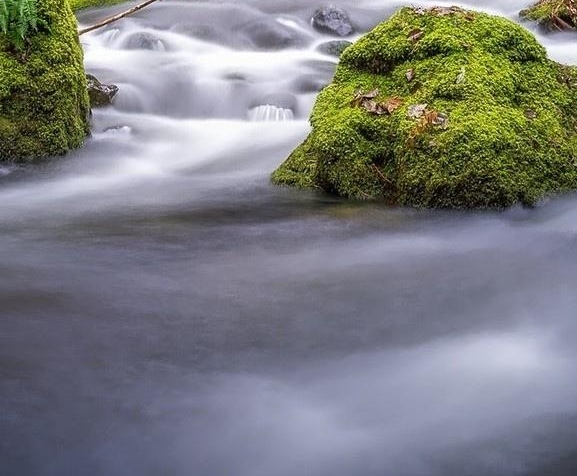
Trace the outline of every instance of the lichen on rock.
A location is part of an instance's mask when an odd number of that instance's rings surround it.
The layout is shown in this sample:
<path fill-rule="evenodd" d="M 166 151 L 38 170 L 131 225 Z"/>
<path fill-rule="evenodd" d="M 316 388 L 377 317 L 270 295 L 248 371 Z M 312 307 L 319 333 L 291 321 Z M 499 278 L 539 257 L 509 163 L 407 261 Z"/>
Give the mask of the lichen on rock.
<path fill-rule="evenodd" d="M 521 18 L 536 21 L 542 26 L 548 30 L 575 30 L 577 27 L 577 4 L 576 0 L 539 0 L 536 4 L 520 12 Z"/>
<path fill-rule="evenodd" d="M 456 208 L 503 208 L 517 203 L 534 204 L 545 195 L 577 188 L 577 69 L 550 61 L 544 49 L 529 32 L 509 20 L 453 7 L 407 8 L 402 9 L 347 49 L 343 54 L 333 82 L 320 93 L 311 116 L 312 131 L 309 136 L 272 175 L 273 183 L 315 188 L 353 199 L 384 199 L 387 203 L 421 207 Z"/>
<path fill-rule="evenodd" d="M 38 13 L 47 27 L 29 37 L 24 51 L 15 51 L 4 38 L 0 37 L 0 161 L 19 161 L 51 155 L 60 155 L 82 145 L 89 132 L 89 104 L 82 58 L 82 50 L 78 39 L 76 21 L 67 0 L 38 0 Z"/>

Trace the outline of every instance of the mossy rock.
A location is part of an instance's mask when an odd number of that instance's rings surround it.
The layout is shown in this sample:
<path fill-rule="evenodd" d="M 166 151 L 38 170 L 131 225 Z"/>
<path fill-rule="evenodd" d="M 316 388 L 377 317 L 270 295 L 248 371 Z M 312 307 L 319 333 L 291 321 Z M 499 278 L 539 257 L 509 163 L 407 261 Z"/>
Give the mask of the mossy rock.
<path fill-rule="evenodd" d="M 121 3 L 127 2 L 129 0 L 69 0 L 72 7 L 74 11 L 89 8 L 93 8 L 105 6 L 109 6 Z"/>
<path fill-rule="evenodd" d="M 25 51 L 15 51 L 0 34 L 0 161 L 20 161 L 52 155 L 60 155 L 82 145 L 89 132 L 89 106 L 82 50 L 78 39 L 76 21 L 67 0 L 38 0 L 38 15 L 47 27 L 28 38 Z"/>
<path fill-rule="evenodd" d="M 455 8 L 406 8 L 400 10 L 344 52 L 332 84 L 320 93 L 311 116 L 312 133 L 273 174 L 273 183 L 319 189 L 353 199 L 382 199 L 391 204 L 443 208 L 503 208 L 517 203 L 534 204 L 545 195 L 577 188 L 577 69 L 549 61 L 544 49 L 527 30 L 506 19 Z"/>
<path fill-rule="evenodd" d="M 548 30 L 575 30 L 577 27 L 577 4 L 576 0 L 540 0 L 531 7 L 520 12 L 521 18 L 536 21 L 542 26 Z"/>

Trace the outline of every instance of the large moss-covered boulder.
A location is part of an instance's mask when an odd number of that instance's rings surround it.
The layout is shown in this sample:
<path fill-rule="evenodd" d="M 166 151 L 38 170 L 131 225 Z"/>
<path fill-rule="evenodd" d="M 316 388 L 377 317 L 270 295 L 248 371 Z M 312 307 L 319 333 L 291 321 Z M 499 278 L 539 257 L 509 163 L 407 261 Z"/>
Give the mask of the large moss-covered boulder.
<path fill-rule="evenodd" d="M 403 8 L 344 52 L 333 82 L 320 93 L 311 117 L 312 133 L 273 174 L 273 182 L 280 184 L 317 188 L 346 197 L 362 199 L 380 198 L 390 203 L 422 207 L 479 208 L 507 207 L 515 203 L 533 204 L 545 195 L 577 188 L 577 69 L 550 62 L 544 49 L 527 30 L 505 19 L 455 8 Z"/>
<path fill-rule="evenodd" d="M 536 21 L 548 30 L 575 30 L 577 27 L 577 0 L 540 0 L 532 6 L 520 12 L 520 16 L 525 19 Z"/>
<path fill-rule="evenodd" d="M 82 145 L 89 132 L 88 116 L 89 106 L 81 47 L 77 35 L 77 25 L 68 0 L 38 0 L 37 5 L 42 27 L 39 32 L 30 35 L 23 51 L 18 51 L 0 34 L 0 161 L 19 161 L 51 155 L 59 155 Z"/>

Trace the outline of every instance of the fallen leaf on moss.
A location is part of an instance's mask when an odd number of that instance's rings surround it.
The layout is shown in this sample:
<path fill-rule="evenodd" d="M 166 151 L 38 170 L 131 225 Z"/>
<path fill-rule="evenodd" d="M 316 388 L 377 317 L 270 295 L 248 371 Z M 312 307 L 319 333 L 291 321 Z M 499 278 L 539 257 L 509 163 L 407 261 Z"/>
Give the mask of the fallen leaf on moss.
<path fill-rule="evenodd" d="M 416 43 L 424 34 L 424 31 L 419 28 L 413 30 L 408 34 L 408 38 L 412 43 Z"/>
<path fill-rule="evenodd" d="M 368 100 L 362 103 L 362 107 L 370 113 L 377 115 L 390 115 L 395 111 L 402 105 L 403 101 L 400 97 L 394 97 L 382 102 L 377 102 L 373 100 Z"/>
<path fill-rule="evenodd" d="M 397 96 L 389 98 L 385 101 L 384 106 L 388 113 L 391 114 L 401 107 L 403 103 L 403 99 Z"/>
<path fill-rule="evenodd" d="M 364 101 L 361 105 L 365 110 L 372 114 L 381 115 L 383 115 L 385 112 L 381 105 L 375 101 L 373 100 L 366 100 L 368 101 Z"/>
<path fill-rule="evenodd" d="M 397 96 L 391 97 L 384 101 L 376 101 L 375 99 L 379 94 L 379 89 L 375 89 L 369 92 L 357 91 L 351 103 L 352 106 L 357 107 L 361 107 L 372 114 L 381 115 L 391 114 L 399 108 L 403 103 L 403 99 Z"/>
<path fill-rule="evenodd" d="M 408 117 L 412 119 L 417 119 L 421 118 L 424 114 L 428 105 L 429 104 L 419 104 L 415 105 L 410 105 L 408 109 Z"/>
<path fill-rule="evenodd" d="M 463 13 L 464 11 L 462 8 L 454 6 L 450 7 L 432 7 L 430 11 L 438 16 L 446 16 L 458 13 Z"/>
<path fill-rule="evenodd" d="M 351 103 L 354 106 L 358 106 L 362 105 L 363 102 L 374 99 L 375 98 L 379 95 L 379 89 L 377 88 L 373 90 L 368 92 L 363 92 L 362 90 L 358 90 L 355 94 L 355 95 Z"/>
<path fill-rule="evenodd" d="M 427 123 L 434 126 L 440 126 L 444 128 L 447 127 L 448 122 L 448 118 L 445 114 L 434 111 L 425 111 L 424 117 Z"/>

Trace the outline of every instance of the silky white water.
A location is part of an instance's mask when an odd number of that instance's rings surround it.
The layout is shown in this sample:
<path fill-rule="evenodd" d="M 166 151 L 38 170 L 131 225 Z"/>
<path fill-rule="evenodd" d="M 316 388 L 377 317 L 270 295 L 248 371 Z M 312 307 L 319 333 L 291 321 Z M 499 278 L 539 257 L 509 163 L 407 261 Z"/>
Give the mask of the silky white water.
<path fill-rule="evenodd" d="M 315 32 L 308 21 L 318 4 L 307 0 L 258 0 L 220 1 L 162 0 L 132 17 L 82 37 L 87 70 L 121 89 L 112 107 L 93 111 L 93 135 L 83 150 L 44 163 L 0 167 L 0 475 L 217 475 L 572 476 L 577 474 L 577 197 L 559 197 L 531 210 L 517 208 L 501 213 L 440 212 L 390 208 L 377 203 L 352 203 L 311 192 L 272 187 L 268 176 L 310 131 L 307 119 L 319 89 L 331 80 L 337 59 L 317 52 L 318 45 L 333 38 Z M 349 12 L 360 36 L 403 4 L 449 4 L 453 2 L 343 1 L 337 3 Z M 577 35 L 569 33 L 545 36 L 528 23 L 555 60 L 577 65 Z M 515 19 L 527 1 L 486 1 L 460 4 Z M 119 6 L 82 12 L 80 22 L 87 25 L 125 7 Z"/>

